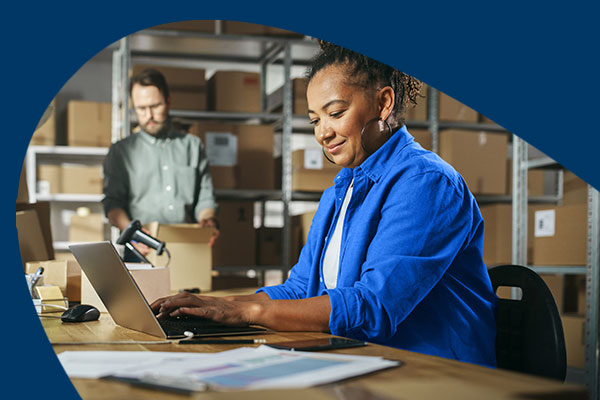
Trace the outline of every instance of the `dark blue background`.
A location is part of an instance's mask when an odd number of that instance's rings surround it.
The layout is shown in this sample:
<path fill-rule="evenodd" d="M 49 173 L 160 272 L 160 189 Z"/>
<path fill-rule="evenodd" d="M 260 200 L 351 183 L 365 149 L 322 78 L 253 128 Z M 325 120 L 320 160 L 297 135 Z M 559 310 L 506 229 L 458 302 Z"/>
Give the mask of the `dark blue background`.
<path fill-rule="evenodd" d="M 4 141 L 2 168 L 7 178 L 7 188 L 2 198 L 2 233 L 5 245 L 3 291 L 5 308 L 2 333 L 4 371 L 1 379 L 5 393 L 13 389 L 20 391 L 19 397 L 34 398 L 50 392 L 54 397 L 73 398 L 77 396 L 61 368 L 35 314 L 22 277 L 13 211 L 20 169 L 31 134 L 44 109 L 65 82 L 93 55 L 121 37 L 146 27 L 186 19 L 225 19 L 246 21 L 281 27 L 332 41 L 373 57 L 415 76 L 477 110 L 526 140 L 598 188 L 600 181 L 596 158 L 600 147 L 597 120 L 599 83 L 598 40 L 600 34 L 597 22 L 598 6 L 591 6 L 582 1 L 571 1 L 567 6 L 535 6 L 506 1 L 497 5 L 480 2 L 449 3 L 435 6 L 425 1 L 407 3 L 395 2 L 344 3 L 320 2 L 293 2 L 293 10 L 286 2 L 233 4 L 225 2 L 123 2 L 105 1 L 101 2 L 64 4 L 57 2 L 39 5 L 28 2 L 3 7 L 2 118 Z"/>

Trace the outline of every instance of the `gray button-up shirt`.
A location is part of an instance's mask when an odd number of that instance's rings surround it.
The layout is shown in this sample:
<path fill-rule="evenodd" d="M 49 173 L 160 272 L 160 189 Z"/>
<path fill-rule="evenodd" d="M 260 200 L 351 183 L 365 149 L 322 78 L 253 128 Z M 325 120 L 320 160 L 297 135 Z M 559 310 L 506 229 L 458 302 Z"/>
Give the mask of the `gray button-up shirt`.
<path fill-rule="evenodd" d="M 212 181 L 207 160 L 202 142 L 198 137 L 180 132 L 171 127 L 165 136 L 155 137 L 143 131 L 139 132 L 111 145 L 104 163 L 103 207 L 106 213 L 115 208 L 123 208 L 131 219 L 137 219 L 144 223 L 155 221 L 166 223 L 197 222 L 198 213 L 204 209 L 217 207 L 214 197 Z"/>

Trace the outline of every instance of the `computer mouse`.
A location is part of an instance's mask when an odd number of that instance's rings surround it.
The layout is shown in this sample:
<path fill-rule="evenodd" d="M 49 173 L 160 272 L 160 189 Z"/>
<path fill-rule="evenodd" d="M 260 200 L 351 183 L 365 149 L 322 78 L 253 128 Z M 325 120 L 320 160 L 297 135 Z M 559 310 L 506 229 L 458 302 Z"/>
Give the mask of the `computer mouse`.
<path fill-rule="evenodd" d="M 61 320 L 64 322 L 79 322 L 94 321 L 99 319 L 100 314 L 99 310 L 95 307 L 91 305 L 84 304 L 80 304 L 72 307 L 65 311 L 61 316 Z"/>

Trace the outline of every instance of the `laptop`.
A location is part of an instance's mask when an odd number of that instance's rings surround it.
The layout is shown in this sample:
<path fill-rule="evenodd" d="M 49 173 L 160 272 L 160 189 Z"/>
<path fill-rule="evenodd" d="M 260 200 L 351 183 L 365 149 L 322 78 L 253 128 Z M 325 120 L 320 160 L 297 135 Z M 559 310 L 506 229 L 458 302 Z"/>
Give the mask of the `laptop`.
<path fill-rule="evenodd" d="M 229 326 L 206 319 L 191 317 L 164 319 L 157 318 L 111 242 L 105 241 L 70 245 L 69 247 L 114 321 L 118 325 L 155 336 L 169 339 L 182 338 L 186 336 L 183 332 L 190 331 L 196 336 L 210 336 L 243 335 L 258 333 L 266 331 L 262 328 L 246 326 Z"/>

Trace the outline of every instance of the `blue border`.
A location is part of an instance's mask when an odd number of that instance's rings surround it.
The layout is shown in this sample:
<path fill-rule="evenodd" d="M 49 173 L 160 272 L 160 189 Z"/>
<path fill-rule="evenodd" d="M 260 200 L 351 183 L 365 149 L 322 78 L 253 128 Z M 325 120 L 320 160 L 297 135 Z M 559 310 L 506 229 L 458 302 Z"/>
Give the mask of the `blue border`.
<path fill-rule="evenodd" d="M 526 5 L 511 1 L 486 5 L 480 2 L 438 5 L 393 2 L 330 4 L 304 2 L 287 11 L 280 1 L 267 6 L 254 2 L 244 5 L 173 2 L 105 2 L 87 6 L 81 3 L 36 5 L 25 3 L 10 6 L 4 13 L 3 96 L 5 148 L 1 163 L 8 176 L 8 194 L 2 197 L 3 237 L 8 249 L 5 269 L 5 322 L 2 337 L 6 351 L 2 380 L 3 387 L 19 390 L 29 398 L 51 394 L 55 397 L 77 398 L 76 392 L 64 374 L 30 304 L 21 272 L 13 213 L 20 169 L 31 134 L 46 106 L 71 75 L 94 54 L 126 34 L 151 26 L 184 19 L 221 19 L 240 20 L 281 27 L 329 40 L 376 58 L 415 76 L 481 112 L 534 145 L 596 187 L 600 187 L 600 174 L 595 161 L 600 144 L 595 120 L 599 89 L 597 49 L 599 33 L 597 21 L 598 7 L 579 1 L 553 6 Z"/>

